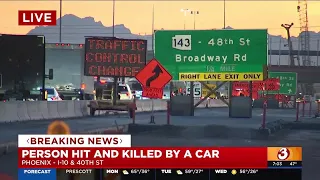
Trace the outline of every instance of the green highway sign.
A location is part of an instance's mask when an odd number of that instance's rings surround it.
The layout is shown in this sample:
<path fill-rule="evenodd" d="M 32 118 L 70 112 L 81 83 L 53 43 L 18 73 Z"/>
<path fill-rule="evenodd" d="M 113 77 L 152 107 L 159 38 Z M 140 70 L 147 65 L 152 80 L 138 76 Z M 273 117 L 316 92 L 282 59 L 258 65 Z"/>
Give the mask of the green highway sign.
<path fill-rule="evenodd" d="M 221 75 L 220 81 L 224 81 L 229 78 L 225 78 L 225 74 L 231 73 L 237 75 L 237 73 L 251 73 L 250 75 L 251 79 L 243 79 L 239 78 L 234 81 L 253 80 L 262 80 L 263 72 L 263 66 L 267 65 L 268 57 L 268 48 L 267 41 L 268 35 L 266 29 L 256 30 L 252 30 L 248 29 L 248 30 L 168 30 L 160 30 L 155 32 L 155 57 L 171 74 L 174 80 L 199 81 L 203 81 L 205 75 Z M 218 79 L 205 79 L 208 80 L 220 80 Z"/>
<path fill-rule="evenodd" d="M 270 94 L 278 94 L 292 95 L 296 95 L 297 91 L 297 73 L 293 72 L 269 72 L 269 78 L 276 78 L 280 79 L 280 90 L 278 91 L 267 92 Z"/>

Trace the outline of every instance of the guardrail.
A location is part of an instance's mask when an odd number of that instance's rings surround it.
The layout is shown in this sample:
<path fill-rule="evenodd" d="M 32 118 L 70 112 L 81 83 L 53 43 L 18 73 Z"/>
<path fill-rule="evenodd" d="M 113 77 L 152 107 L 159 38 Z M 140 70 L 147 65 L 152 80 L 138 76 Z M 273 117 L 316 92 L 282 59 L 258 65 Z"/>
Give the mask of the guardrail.
<path fill-rule="evenodd" d="M 84 117 L 89 115 L 89 110 L 88 105 L 89 101 L 71 101 L 65 100 L 67 101 L 16 101 L 0 102 L 0 123 L 12 122 L 19 121 L 38 120 L 53 119 L 58 119 L 71 118 Z M 151 111 L 152 104 L 151 100 L 137 100 L 136 103 L 137 108 L 137 112 L 147 112 Z M 209 107 L 222 107 L 227 106 L 219 100 L 211 100 L 206 101 L 199 106 L 200 108 Z M 167 100 L 153 100 L 154 108 L 155 111 L 166 110 L 167 108 Z M 199 101 L 196 99 L 195 103 Z"/>

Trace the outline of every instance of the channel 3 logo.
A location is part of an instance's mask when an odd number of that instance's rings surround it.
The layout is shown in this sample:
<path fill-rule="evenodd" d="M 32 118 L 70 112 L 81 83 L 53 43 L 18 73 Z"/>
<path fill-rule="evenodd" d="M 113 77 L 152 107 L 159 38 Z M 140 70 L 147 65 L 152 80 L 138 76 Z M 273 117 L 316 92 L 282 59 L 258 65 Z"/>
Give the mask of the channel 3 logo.
<path fill-rule="evenodd" d="M 302 161 L 302 147 L 268 147 L 268 161 Z"/>
<path fill-rule="evenodd" d="M 290 156 L 290 150 L 287 148 L 281 148 L 278 152 L 277 156 L 278 160 L 287 160 Z"/>

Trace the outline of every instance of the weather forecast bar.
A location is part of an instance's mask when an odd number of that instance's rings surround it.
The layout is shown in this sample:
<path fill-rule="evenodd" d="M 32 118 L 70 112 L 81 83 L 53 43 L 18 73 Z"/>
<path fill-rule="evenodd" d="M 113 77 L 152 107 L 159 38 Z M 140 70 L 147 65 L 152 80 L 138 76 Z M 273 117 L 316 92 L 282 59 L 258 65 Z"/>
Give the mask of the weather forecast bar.
<path fill-rule="evenodd" d="M 200 180 L 245 180 L 258 180 L 256 179 L 263 180 L 277 179 L 286 180 L 301 180 L 302 173 L 300 169 L 145 169 L 141 170 L 135 169 L 122 169 L 121 172 L 121 180 L 154 180 L 152 179 L 159 180 L 185 180 L 186 178 L 190 178 Z"/>
<path fill-rule="evenodd" d="M 268 180 L 272 179 L 291 180 L 302 180 L 302 169 L 247 169 L 243 168 L 229 169 L 187 169 L 179 168 L 177 169 L 58 169 L 60 170 L 52 169 L 44 169 L 40 170 L 32 169 L 19 169 L 19 180 L 64 180 L 60 177 L 69 177 L 72 179 L 103 180 L 108 179 L 135 180 L 185 180 L 186 178 L 190 178 L 200 180 Z M 37 172 L 34 174 L 29 174 L 32 172 Z"/>

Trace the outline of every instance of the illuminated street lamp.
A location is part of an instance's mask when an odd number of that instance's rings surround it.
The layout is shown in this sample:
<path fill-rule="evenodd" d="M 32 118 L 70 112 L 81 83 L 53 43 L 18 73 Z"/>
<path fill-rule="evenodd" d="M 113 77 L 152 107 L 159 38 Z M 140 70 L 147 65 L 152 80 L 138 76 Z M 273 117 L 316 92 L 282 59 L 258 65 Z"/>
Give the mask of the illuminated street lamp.
<path fill-rule="evenodd" d="M 180 11 L 184 13 L 184 16 L 187 16 L 187 14 L 188 14 L 192 11 L 188 9 L 181 9 Z M 184 29 L 186 29 L 186 18 L 184 17 Z"/>
<path fill-rule="evenodd" d="M 194 31 L 196 28 L 196 15 L 199 15 L 199 11 L 192 11 L 194 10 L 190 11 L 190 12 L 194 17 Z"/>

